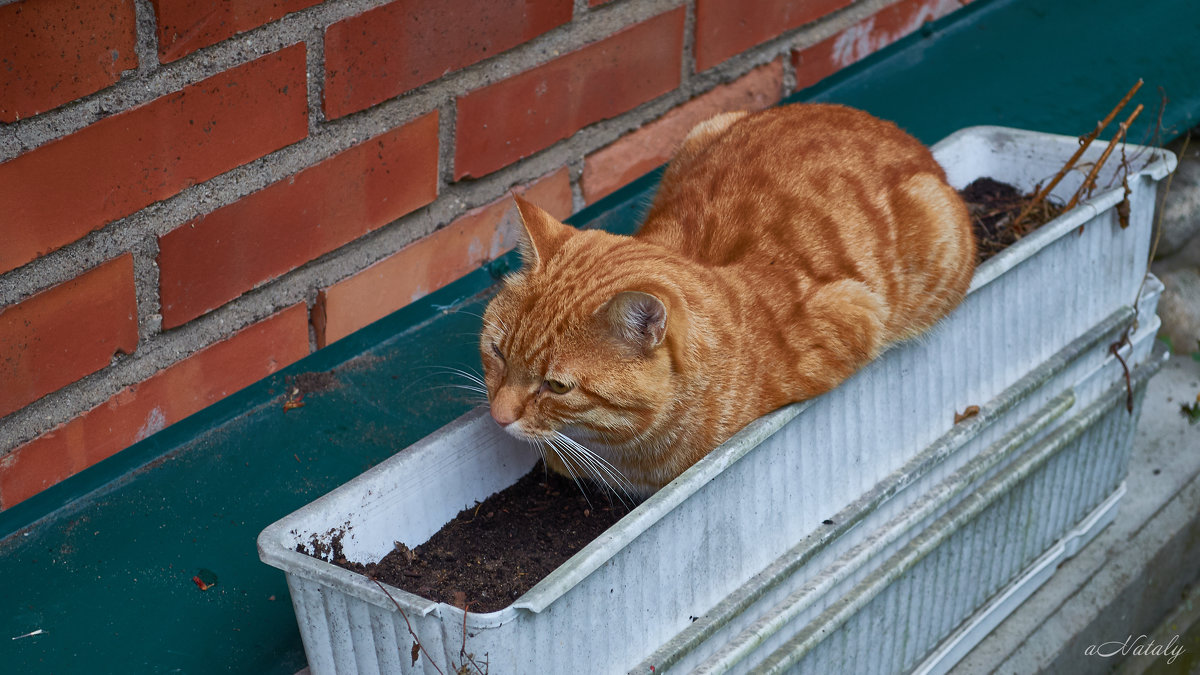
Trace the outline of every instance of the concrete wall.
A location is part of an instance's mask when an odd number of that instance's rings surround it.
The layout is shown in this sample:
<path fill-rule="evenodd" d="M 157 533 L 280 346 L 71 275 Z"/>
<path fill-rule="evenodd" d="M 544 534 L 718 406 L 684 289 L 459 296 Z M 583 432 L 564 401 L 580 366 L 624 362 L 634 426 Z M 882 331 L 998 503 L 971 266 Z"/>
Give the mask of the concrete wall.
<path fill-rule="evenodd" d="M 182 0 L 0 0 L 0 508 L 6 508 L 443 285 L 512 247 L 514 234 L 507 193 L 516 189 L 562 218 L 665 161 L 693 124 L 721 111 L 767 107 L 962 5 L 958 0 L 280 0 L 267 3 Z"/>

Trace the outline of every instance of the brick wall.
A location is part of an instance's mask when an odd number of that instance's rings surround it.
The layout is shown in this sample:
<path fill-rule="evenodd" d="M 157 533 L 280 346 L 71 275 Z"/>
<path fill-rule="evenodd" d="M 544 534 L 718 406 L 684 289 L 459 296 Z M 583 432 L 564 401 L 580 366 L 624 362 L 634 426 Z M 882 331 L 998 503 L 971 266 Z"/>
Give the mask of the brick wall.
<path fill-rule="evenodd" d="M 767 107 L 956 8 L 960 0 L 280 0 L 259 3 L 189 0 L 0 0 L 0 508 L 6 508 L 434 290 L 513 247 L 515 225 L 506 194 L 521 191 L 561 218 L 666 161 L 691 126 L 721 111 Z"/>

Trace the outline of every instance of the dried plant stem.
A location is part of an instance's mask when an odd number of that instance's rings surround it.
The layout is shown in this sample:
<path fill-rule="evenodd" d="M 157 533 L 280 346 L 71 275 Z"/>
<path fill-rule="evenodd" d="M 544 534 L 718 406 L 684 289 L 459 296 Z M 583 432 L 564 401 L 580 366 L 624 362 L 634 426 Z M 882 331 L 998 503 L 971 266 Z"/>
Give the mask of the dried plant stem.
<path fill-rule="evenodd" d="M 1024 224 L 1029 215 L 1037 205 L 1043 203 L 1050 193 L 1073 167 L 1091 144 L 1124 107 L 1144 83 L 1140 78 L 1120 101 L 1103 120 L 1099 121 L 1094 129 L 1086 135 L 1080 138 L 1080 146 L 1045 187 L 1039 190 L 1033 198 L 1022 209 L 1013 221 L 1013 228 L 1019 235 L 1025 231 Z"/>
<path fill-rule="evenodd" d="M 1191 131 L 1189 130 L 1185 136 L 1184 142 L 1181 148 L 1176 167 L 1167 177 L 1162 200 L 1159 205 L 1155 228 L 1156 226 L 1156 233 L 1150 251 L 1150 256 L 1149 260 L 1152 262 L 1156 254 L 1157 249 L 1162 233 L 1162 222 L 1164 215 L 1163 210 L 1166 200 L 1169 195 L 1173 178 L 1175 174 L 1186 157 L 1186 153 L 1191 140 Z"/>
<path fill-rule="evenodd" d="M 1186 153 L 1191 140 L 1191 131 L 1189 130 L 1185 136 L 1176 167 L 1167 177 L 1164 186 L 1162 198 L 1158 206 L 1158 211 L 1155 226 L 1155 235 L 1150 250 L 1148 264 L 1153 262 L 1162 235 L 1164 211 L 1165 204 L 1170 192 L 1173 178 L 1180 165 L 1186 157 Z M 1138 291 L 1134 306 L 1136 316 L 1138 305 L 1146 279 L 1147 274 L 1143 279 Z"/>
<path fill-rule="evenodd" d="M 1123 368 L 1125 381 L 1127 389 L 1126 408 L 1128 413 L 1132 415 L 1134 411 L 1134 396 L 1129 368 L 1125 360 L 1121 355 L 1119 349 L 1126 344 L 1130 344 L 1128 338 L 1129 329 L 1126 330 L 1120 341 L 1115 342 L 1110 345 L 1110 353 L 1116 358 Z"/>
<path fill-rule="evenodd" d="M 462 642 L 460 648 L 460 662 L 464 658 L 470 662 L 481 675 L 488 675 L 485 671 L 478 666 L 471 654 L 466 653 L 467 625 L 467 614 L 469 610 L 469 603 L 464 603 L 463 610 L 462 635 Z M 465 664 L 460 668 L 460 672 L 466 670 Z"/>
<path fill-rule="evenodd" d="M 1111 140 L 1100 157 L 1096 162 L 1082 184 L 1065 207 L 1066 211 L 1075 206 L 1083 196 L 1089 192 L 1095 181 L 1097 175 L 1118 143 L 1123 140 L 1129 127 L 1143 109 L 1143 105 L 1139 104 L 1127 119 L 1120 124 L 1118 131 Z"/>
<path fill-rule="evenodd" d="M 396 600 L 378 580 L 368 576 L 392 602 L 404 620 L 409 633 L 420 650 L 424 654 L 428 661 L 440 675 L 445 675 L 421 643 L 418 637 L 415 633 L 406 615 Z"/>

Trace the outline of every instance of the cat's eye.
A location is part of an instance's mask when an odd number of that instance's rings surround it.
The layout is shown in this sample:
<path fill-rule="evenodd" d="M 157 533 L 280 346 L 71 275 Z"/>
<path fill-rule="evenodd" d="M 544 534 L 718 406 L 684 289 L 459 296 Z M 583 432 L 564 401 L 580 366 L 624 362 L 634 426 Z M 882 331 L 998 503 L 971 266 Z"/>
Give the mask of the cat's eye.
<path fill-rule="evenodd" d="M 557 380 L 547 379 L 544 384 L 552 393 L 560 395 L 566 393 L 572 389 L 572 385 Z"/>
<path fill-rule="evenodd" d="M 504 357 L 499 348 L 497 344 L 494 341 L 491 345 L 492 351 L 496 357 L 500 359 L 501 361 L 505 361 Z"/>

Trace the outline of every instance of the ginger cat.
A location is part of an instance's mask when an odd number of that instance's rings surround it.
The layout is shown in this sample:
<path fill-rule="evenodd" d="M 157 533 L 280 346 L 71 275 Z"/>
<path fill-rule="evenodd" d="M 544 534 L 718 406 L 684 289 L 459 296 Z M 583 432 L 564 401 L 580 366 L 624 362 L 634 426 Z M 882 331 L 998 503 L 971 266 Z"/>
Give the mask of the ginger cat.
<path fill-rule="evenodd" d="M 835 105 L 798 104 L 752 113 L 721 114 L 693 128 L 668 166 L 643 227 L 632 237 L 568 227 L 527 201 L 515 198 L 525 227 L 522 271 L 509 276 L 485 312 L 480 344 L 492 417 L 508 432 L 538 445 L 552 470 L 571 476 L 584 475 L 615 488 L 647 495 L 666 484 L 753 419 L 788 403 L 812 398 L 835 387 L 892 343 L 921 334 L 962 301 L 974 270 L 975 246 L 966 207 L 927 148 L 894 125 L 857 110 Z"/>

